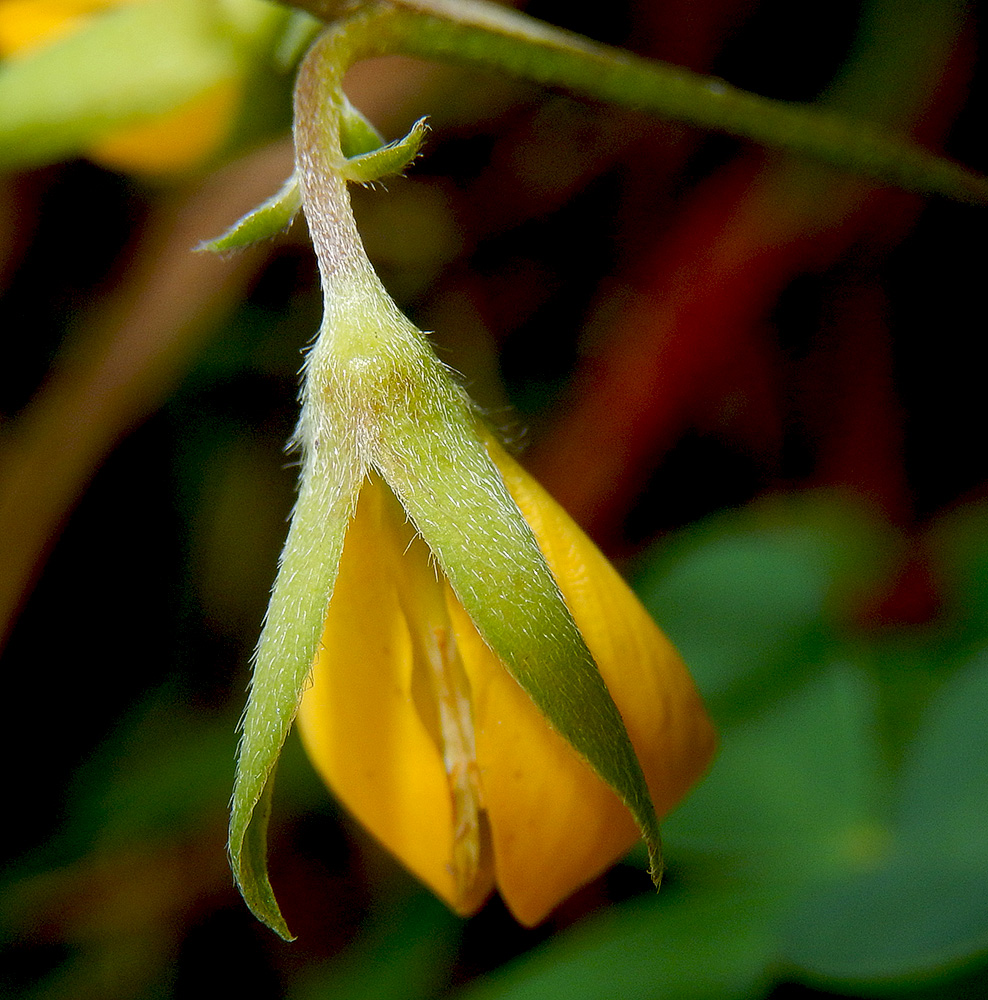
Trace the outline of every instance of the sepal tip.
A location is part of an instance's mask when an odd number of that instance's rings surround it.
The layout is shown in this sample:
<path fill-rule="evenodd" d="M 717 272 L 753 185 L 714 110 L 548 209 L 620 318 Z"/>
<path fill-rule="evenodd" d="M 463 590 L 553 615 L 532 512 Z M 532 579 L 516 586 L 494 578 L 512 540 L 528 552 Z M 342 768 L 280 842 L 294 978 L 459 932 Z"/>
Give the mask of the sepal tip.
<path fill-rule="evenodd" d="M 284 231 L 290 226 L 301 207 L 301 193 L 297 177 L 294 173 L 277 193 L 237 221 L 220 236 L 202 242 L 195 247 L 196 252 L 208 251 L 216 253 L 224 253 L 241 250 L 275 236 Z"/>

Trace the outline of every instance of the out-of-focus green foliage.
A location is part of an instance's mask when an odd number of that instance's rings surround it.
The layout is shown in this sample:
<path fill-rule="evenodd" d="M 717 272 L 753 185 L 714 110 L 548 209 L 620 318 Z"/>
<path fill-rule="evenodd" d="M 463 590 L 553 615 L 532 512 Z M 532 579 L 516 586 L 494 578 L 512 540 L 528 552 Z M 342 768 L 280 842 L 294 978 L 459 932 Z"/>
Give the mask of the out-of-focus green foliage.
<path fill-rule="evenodd" d="M 697 886 L 684 894 L 667 887 L 662 905 L 652 898 L 635 900 L 588 923 L 457 996 L 465 1000 L 536 1000 L 543 997 L 590 998 L 619 997 L 631 1000 L 672 997 L 726 1000 L 760 995 L 769 984 L 765 966 L 772 947 L 761 899 L 735 887 Z"/>
<path fill-rule="evenodd" d="M 640 584 L 654 613 L 663 621 L 672 638 L 682 646 L 689 662 L 697 664 L 705 697 L 726 712 L 774 684 L 780 672 L 805 676 L 799 665 L 811 665 L 826 655 L 827 623 L 834 610 L 846 605 L 883 567 L 875 562 L 887 557 L 880 526 L 852 513 L 836 521 L 833 501 L 812 497 L 795 501 L 791 508 L 784 502 L 699 525 L 692 534 L 673 543 L 660 564 L 649 567 Z"/>
<path fill-rule="evenodd" d="M 461 923 L 445 906 L 429 894 L 417 893 L 398 904 L 390 911 L 371 921 L 359 941 L 339 958 L 309 971 L 289 993 L 289 1000 L 376 1000 L 381 997 L 401 997 L 407 1000 L 426 1000 L 443 987 L 448 964 L 452 959 L 459 940 Z"/>

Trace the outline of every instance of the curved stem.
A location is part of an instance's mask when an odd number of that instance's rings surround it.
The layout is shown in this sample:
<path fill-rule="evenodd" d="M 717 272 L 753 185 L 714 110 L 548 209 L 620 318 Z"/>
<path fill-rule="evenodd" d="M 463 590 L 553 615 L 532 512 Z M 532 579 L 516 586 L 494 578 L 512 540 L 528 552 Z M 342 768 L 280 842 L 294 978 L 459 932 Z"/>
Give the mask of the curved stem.
<path fill-rule="evenodd" d="M 321 37 L 301 65 L 296 83 L 294 124 L 297 169 L 311 237 L 322 272 L 324 290 L 333 273 L 340 270 L 370 270 L 350 207 L 343 168 L 344 156 L 341 146 L 340 124 L 343 113 L 342 79 L 347 63 L 345 33 L 330 33 Z"/>
<path fill-rule="evenodd" d="M 859 173 L 873 180 L 924 193 L 936 193 L 969 203 L 988 204 L 988 179 L 873 124 L 815 107 L 771 100 L 740 90 L 721 80 L 602 45 L 483 0 L 289 0 L 293 5 L 330 22 L 335 73 L 368 56 L 401 53 L 508 73 L 546 86 L 561 87 L 579 95 L 645 111 L 661 117 L 723 132 Z"/>

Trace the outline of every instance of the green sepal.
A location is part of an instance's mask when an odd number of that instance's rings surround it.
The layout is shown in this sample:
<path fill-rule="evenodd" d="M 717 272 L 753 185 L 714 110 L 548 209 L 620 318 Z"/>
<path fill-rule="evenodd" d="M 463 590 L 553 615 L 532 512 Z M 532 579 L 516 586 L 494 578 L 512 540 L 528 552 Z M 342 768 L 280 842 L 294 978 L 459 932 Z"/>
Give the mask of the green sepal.
<path fill-rule="evenodd" d="M 210 251 L 219 253 L 242 249 L 272 237 L 288 229 L 301 207 L 301 193 L 297 176 L 293 174 L 277 193 L 237 221 L 219 237 L 200 243 L 195 249 L 199 251 Z"/>
<path fill-rule="evenodd" d="M 663 869 L 659 824 L 642 769 L 622 719 L 580 631 L 569 610 L 536 539 L 488 453 L 466 399 L 419 331 L 406 321 L 408 328 L 402 390 L 407 397 L 384 416 L 380 450 L 373 460 L 421 534 L 477 630 L 551 725 L 630 809 L 648 849 L 651 878 L 658 887 Z M 414 385 L 406 374 L 417 369 Z"/>
<path fill-rule="evenodd" d="M 267 872 L 267 832 L 271 813 L 276 764 L 269 773 L 261 795 L 249 819 L 241 849 L 235 860 L 231 850 L 231 860 L 237 884 L 245 901 L 252 912 L 285 940 L 290 941 L 295 939 L 280 911 Z"/>
<path fill-rule="evenodd" d="M 351 155 L 345 160 L 341 171 L 346 180 L 358 183 L 369 183 L 402 173 L 418 155 L 426 133 L 429 127 L 425 118 L 420 118 L 405 137 L 359 155 Z M 343 147 L 345 154 L 347 148 L 345 143 Z"/>
<path fill-rule="evenodd" d="M 268 880 L 265 851 L 273 774 L 283 745 L 295 717 L 322 634 L 324 620 L 337 575 L 346 529 L 354 508 L 362 473 L 355 456 L 352 462 L 341 460 L 333 441 L 323 439 L 323 446 L 312 449 L 305 462 L 300 492 L 259 643 L 244 720 L 232 801 L 228 848 L 232 870 L 243 897 L 258 918 L 287 940 L 291 937 Z M 306 418 L 304 410 L 299 434 L 305 434 Z"/>
<path fill-rule="evenodd" d="M 349 100 L 346 95 L 341 93 L 341 105 L 339 109 L 339 142 L 344 158 L 348 160 L 373 152 L 385 146 L 387 142 L 376 128 Z"/>

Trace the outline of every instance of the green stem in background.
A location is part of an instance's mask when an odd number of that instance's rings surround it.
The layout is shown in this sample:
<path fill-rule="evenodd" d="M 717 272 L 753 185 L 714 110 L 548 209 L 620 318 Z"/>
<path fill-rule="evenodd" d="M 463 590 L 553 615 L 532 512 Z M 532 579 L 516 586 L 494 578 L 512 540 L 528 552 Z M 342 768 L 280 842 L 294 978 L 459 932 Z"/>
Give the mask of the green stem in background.
<path fill-rule="evenodd" d="M 576 94 L 648 112 L 664 118 L 723 132 L 806 157 L 886 183 L 922 193 L 936 193 L 968 203 L 988 204 L 988 179 L 873 124 L 819 108 L 770 100 L 738 89 L 725 82 L 661 62 L 647 60 L 545 24 L 513 10 L 480 0 L 290 0 L 291 4 L 331 23 L 338 66 L 345 67 L 362 58 L 401 53 L 507 73 L 548 86 L 564 88 Z"/>

